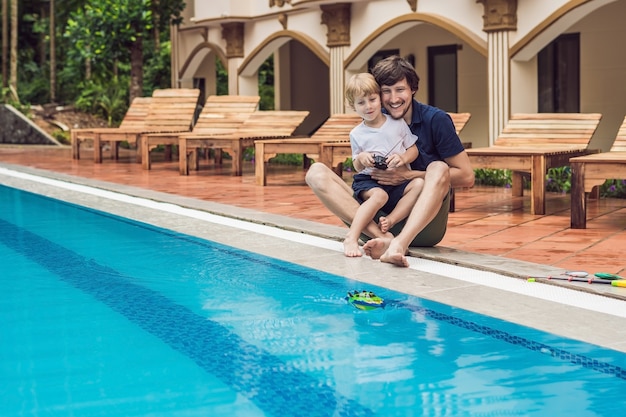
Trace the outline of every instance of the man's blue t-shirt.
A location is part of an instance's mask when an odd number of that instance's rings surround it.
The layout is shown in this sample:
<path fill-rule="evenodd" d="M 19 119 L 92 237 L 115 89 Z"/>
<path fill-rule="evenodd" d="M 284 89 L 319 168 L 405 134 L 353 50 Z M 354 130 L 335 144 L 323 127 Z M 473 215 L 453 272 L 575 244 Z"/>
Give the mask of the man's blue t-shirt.
<path fill-rule="evenodd" d="M 412 114 L 412 118 L 409 126 L 411 131 L 418 137 L 417 144 L 419 152 L 419 156 L 411 165 L 412 169 L 421 171 L 425 171 L 428 165 L 434 161 L 443 161 L 447 158 L 454 156 L 465 150 L 456 132 L 455 127 L 449 115 L 444 111 L 435 107 L 420 103 L 413 99 Z"/>

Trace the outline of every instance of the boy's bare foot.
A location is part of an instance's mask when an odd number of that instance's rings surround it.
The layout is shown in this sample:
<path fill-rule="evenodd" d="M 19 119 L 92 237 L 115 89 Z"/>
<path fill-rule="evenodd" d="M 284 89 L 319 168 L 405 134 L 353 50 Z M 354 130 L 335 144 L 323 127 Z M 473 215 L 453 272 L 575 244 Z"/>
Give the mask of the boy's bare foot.
<path fill-rule="evenodd" d="M 393 226 L 386 216 L 381 216 L 379 219 L 379 224 L 380 230 L 384 233 L 388 232 Z"/>
<path fill-rule="evenodd" d="M 387 249 L 380 257 L 380 261 L 393 264 L 397 266 L 404 267 L 408 267 L 409 263 L 405 256 L 406 250 L 396 243 L 392 241 Z"/>
<path fill-rule="evenodd" d="M 370 256 L 373 259 L 378 259 L 385 253 L 391 242 L 392 238 L 375 238 L 368 241 L 364 244 L 363 249 L 366 255 Z"/>
<path fill-rule="evenodd" d="M 344 248 L 344 255 L 347 257 L 361 257 L 362 253 L 359 247 L 358 242 L 354 241 L 343 240 L 345 241 L 343 242 Z"/>

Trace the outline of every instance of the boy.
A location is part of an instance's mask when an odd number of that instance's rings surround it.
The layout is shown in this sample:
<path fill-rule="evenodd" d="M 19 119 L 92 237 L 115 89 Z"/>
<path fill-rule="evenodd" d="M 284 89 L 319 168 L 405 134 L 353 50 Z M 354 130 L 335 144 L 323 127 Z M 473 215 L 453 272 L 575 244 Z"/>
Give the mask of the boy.
<path fill-rule="evenodd" d="M 408 126 L 404 121 L 394 119 L 382 113 L 380 87 L 372 75 L 368 73 L 360 73 L 351 77 L 346 86 L 346 102 L 364 121 L 351 131 L 350 136 L 354 167 L 359 173 L 355 175 L 352 187 L 355 197 L 361 204 L 355 215 L 344 242 L 344 254 L 348 257 L 357 257 L 362 255 L 358 244 L 358 240 L 362 232 L 380 209 L 389 214 L 379 218 L 379 226 L 382 233 L 393 237 L 389 231 L 395 224 L 407 217 L 423 185 L 423 180 L 418 178 L 395 185 L 381 185 L 371 177 L 372 168 L 391 169 L 401 166 L 407 166 L 418 157 L 417 137 L 412 134 Z"/>

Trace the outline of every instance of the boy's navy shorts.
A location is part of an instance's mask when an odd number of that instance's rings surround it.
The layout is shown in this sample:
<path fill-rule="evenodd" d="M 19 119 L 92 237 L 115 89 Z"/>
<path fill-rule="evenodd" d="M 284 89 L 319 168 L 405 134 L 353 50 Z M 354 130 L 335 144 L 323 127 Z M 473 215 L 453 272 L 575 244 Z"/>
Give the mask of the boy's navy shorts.
<path fill-rule="evenodd" d="M 368 175 L 362 174 L 355 174 L 352 186 L 354 193 L 354 198 L 361 204 L 365 201 L 361 197 L 361 192 L 376 188 L 382 188 L 389 196 L 387 203 L 380 210 L 386 213 L 391 213 L 399 201 L 403 197 L 407 184 L 408 186 L 409 180 L 399 185 L 382 185 Z"/>

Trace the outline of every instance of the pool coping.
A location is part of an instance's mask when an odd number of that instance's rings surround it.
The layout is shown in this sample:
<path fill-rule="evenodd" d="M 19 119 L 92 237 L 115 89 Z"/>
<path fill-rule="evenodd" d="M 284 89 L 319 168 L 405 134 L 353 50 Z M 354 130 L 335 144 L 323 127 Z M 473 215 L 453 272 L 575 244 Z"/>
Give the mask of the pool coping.
<path fill-rule="evenodd" d="M 120 202 L 110 203 L 105 199 L 82 196 L 64 191 L 56 192 L 50 187 L 26 186 L 18 181 L 8 184 L 4 176 L 0 174 L 0 182 L 9 185 L 79 204 L 200 237 L 344 276 L 349 279 L 381 286 L 488 315 L 574 339 L 626 352 L 626 333 L 623 329 L 623 318 L 603 313 L 532 298 L 528 296 L 459 281 L 452 278 L 435 276 L 392 266 L 365 258 L 351 259 L 332 251 L 301 246 L 292 242 L 281 242 L 268 236 L 257 236 L 248 232 L 219 227 L 197 228 L 198 223 L 151 209 L 139 209 Z M 345 228 L 327 225 L 213 202 L 205 201 L 144 189 L 0 162 L 0 167 L 23 173 L 122 194 L 155 202 L 168 204 L 264 226 L 340 242 L 345 234 Z M 444 247 L 410 249 L 412 257 L 486 272 L 493 272 L 525 281 L 526 277 L 534 275 L 544 276 L 557 273 L 554 267 L 449 249 Z M 567 283 L 582 293 L 625 300 L 624 296 L 610 291 L 619 290 L 610 286 L 586 286 Z M 555 286 L 564 287 L 560 282 L 549 282 Z"/>

